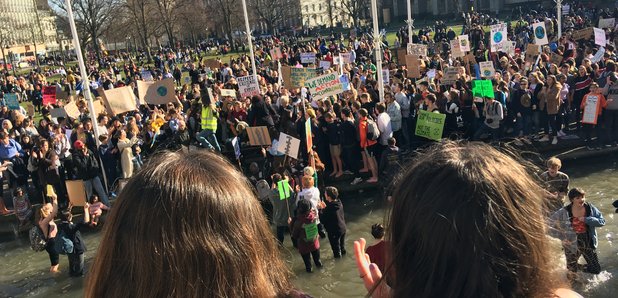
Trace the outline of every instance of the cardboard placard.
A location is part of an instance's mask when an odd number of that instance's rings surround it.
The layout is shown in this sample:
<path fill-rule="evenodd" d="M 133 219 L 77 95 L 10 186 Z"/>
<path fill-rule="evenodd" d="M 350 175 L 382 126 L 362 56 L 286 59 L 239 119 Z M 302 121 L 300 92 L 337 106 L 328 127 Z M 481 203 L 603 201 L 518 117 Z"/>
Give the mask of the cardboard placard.
<path fill-rule="evenodd" d="M 430 112 L 422 110 L 419 110 L 418 118 L 416 125 L 415 134 L 418 136 L 437 141 L 441 141 L 442 137 L 446 115 L 444 114 Z"/>
<path fill-rule="evenodd" d="M 80 112 L 77 106 L 75 101 L 71 101 L 64 106 L 64 109 L 66 113 L 70 118 L 74 119 L 78 119 L 81 113 Z"/>
<path fill-rule="evenodd" d="M 462 50 L 461 52 L 459 40 L 455 39 L 450 41 L 451 50 L 451 54 L 453 58 L 457 58 L 465 56 L 464 52 Z"/>
<path fill-rule="evenodd" d="M 406 58 L 407 77 L 410 78 L 420 78 L 421 74 L 420 73 L 420 62 L 417 56 L 410 55 L 406 55 L 405 60 Z"/>
<path fill-rule="evenodd" d="M 62 117 L 63 118 L 67 118 L 67 114 L 64 108 L 55 108 L 50 111 L 50 116 L 53 118 L 58 118 Z"/>
<path fill-rule="evenodd" d="M 131 111 L 137 110 L 135 97 L 132 88 L 128 86 L 116 88 L 108 90 L 98 89 L 102 91 L 102 99 L 108 111 L 112 116 Z"/>
<path fill-rule="evenodd" d="M 455 67 L 446 67 L 444 71 L 444 75 L 441 81 L 442 85 L 445 85 L 450 86 L 455 84 L 459 77 L 459 69 Z"/>
<path fill-rule="evenodd" d="M 590 59 L 592 63 L 597 63 L 603 59 L 605 53 L 605 49 L 606 48 L 602 47 L 595 53 L 594 57 Z"/>
<path fill-rule="evenodd" d="M 559 68 L 561 61 L 562 63 L 563 58 L 562 56 L 556 53 L 552 52 L 551 55 L 551 63 L 556 64 Z"/>
<path fill-rule="evenodd" d="M 94 112 L 96 116 L 103 114 L 104 114 L 107 112 L 104 104 L 100 97 L 98 99 L 93 101 L 93 105 L 95 110 Z"/>
<path fill-rule="evenodd" d="M 582 29 L 574 31 L 573 30 L 572 36 L 571 34 L 573 40 L 578 41 L 576 40 L 588 39 L 593 36 L 594 32 L 592 27 L 590 27 L 588 28 Z"/>
<path fill-rule="evenodd" d="M 525 61 L 528 62 L 533 63 L 535 60 L 535 56 L 540 54 L 540 46 L 531 43 L 527 45 L 527 46 L 525 54 Z"/>
<path fill-rule="evenodd" d="M 299 151 L 300 145 L 300 140 L 284 133 L 280 133 L 278 141 L 278 145 L 277 150 L 278 151 L 297 160 Z"/>
<path fill-rule="evenodd" d="M 306 81 L 305 84 L 308 87 L 313 99 L 316 100 L 330 96 L 338 94 L 343 92 L 343 86 L 340 81 L 338 73 L 330 73 Z"/>
<path fill-rule="evenodd" d="M 329 69 L 331 65 L 330 61 L 322 60 L 319 63 L 319 68 L 324 69 L 322 70 L 326 70 Z"/>
<path fill-rule="evenodd" d="M 348 52 L 344 53 L 341 53 L 341 58 L 342 56 L 343 63 L 350 64 L 354 62 L 352 58 L 352 53 Z"/>
<path fill-rule="evenodd" d="M 220 89 L 221 95 L 222 96 L 227 96 L 231 97 L 236 98 L 236 90 L 232 89 Z"/>
<path fill-rule="evenodd" d="M 506 25 L 505 23 L 501 23 L 499 24 L 491 25 L 490 30 L 491 30 L 490 37 L 490 46 L 492 51 L 496 52 L 501 50 L 504 44 L 508 41 L 507 36 L 507 30 Z"/>
<path fill-rule="evenodd" d="M 43 99 L 43 105 L 53 104 L 57 104 L 56 93 L 56 86 L 44 86 L 42 91 Z"/>
<path fill-rule="evenodd" d="M 65 182 L 67 190 L 67 194 L 71 203 L 75 207 L 84 207 L 87 201 L 87 196 L 83 180 L 67 180 Z"/>
<path fill-rule="evenodd" d="M 250 145 L 255 146 L 266 146 L 271 145 L 271 138 L 269 134 L 268 129 L 266 126 L 259 126 L 257 127 L 247 127 L 247 129 L 246 129 L 249 139 Z"/>
<path fill-rule="evenodd" d="M 220 68 L 221 64 L 220 62 L 215 59 L 207 59 L 204 63 L 205 66 L 211 69 L 216 69 Z"/>
<path fill-rule="evenodd" d="M 236 79 L 238 83 L 239 91 L 240 95 L 242 98 L 251 97 L 255 95 L 259 95 L 260 93 L 260 88 L 258 84 L 253 75 L 247 75 L 249 76 L 239 77 Z"/>
<path fill-rule="evenodd" d="M 295 88 L 297 88 L 292 85 L 291 78 L 291 67 L 289 66 L 281 66 L 281 77 L 282 75 L 284 85 L 286 89 L 291 90 Z"/>
<path fill-rule="evenodd" d="M 421 56 L 426 57 L 427 55 L 427 45 L 423 44 L 419 44 L 409 43 L 407 45 L 407 55 L 417 56 Z"/>
<path fill-rule="evenodd" d="M 315 77 L 317 74 L 317 70 L 314 68 L 297 68 L 293 67 L 295 68 L 291 68 L 290 77 L 290 81 L 291 85 L 295 88 L 301 88 L 305 86 L 305 82 L 310 79 Z"/>
<path fill-rule="evenodd" d="M 403 48 L 398 48 L 400 49 L 396 49 L 396 54 L 399 67 L 400 66 L 406 65 L 406 61 L 407 49 Z"/>
<path fill-rule="evenodd" d="M 609 18 L 607 19 L 599 19 L 598 29 L 599 28 L 603 29 L 606 28 L 614 28 L 615 24 L 615 18 Z"/>
<path fill-rule="evenodd" d="M 137 80 L 137 86 L 140 104 L 146 103 L 156 105 L 166 104 L 172 102 L 176 102 L 174 82 L 173 78 L 167 78 L 167 79 L 151 82 Z"/>

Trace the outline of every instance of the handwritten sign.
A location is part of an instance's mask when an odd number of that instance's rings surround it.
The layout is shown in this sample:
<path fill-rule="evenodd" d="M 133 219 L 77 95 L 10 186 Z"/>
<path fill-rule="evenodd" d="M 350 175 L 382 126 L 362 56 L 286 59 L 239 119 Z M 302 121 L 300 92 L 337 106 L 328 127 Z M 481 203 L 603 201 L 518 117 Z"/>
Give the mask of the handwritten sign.
<path fill-rule="evenodd" d="M 57 104 L 56 95 L 56 86 L 45 86 L 42 91 L 43 97 L 43 105 L 53 104 Z"/>
<path fill-rule="evenodd" d="M 324 69 L 324 70 L 329 69 L 331 65 L 330 61 L 322 60 L 319 63 L 319 68 Z"/>
<path fill-rule="evenodd" d="M 282 56 L 281 48 L 280 47 L 276 47 L 270 50 L 270 52 L 271 58 L 274 60 L 283 59 L 283 54 Z"/>
<path fill-rule="evenodd" d="M 116 115 L 130 111 L 136 110 L 136 103 L 135 96 L 131 87 L 126 86 L 124 87 L 116 88 L 102 91 L 102 98 L 103 102 L 108 110 L 112 115 Z"/>
<path fill-rule="evenodd" d="M 605 52 L 605 48 L 603 47 L 601 47 L 595 54 L 591 60 L 592 63 L 598 63 L 604 56 Z"/>
<path fill-rule="evenodd" d="M 597 28 L 593 28 L 594 36 L 595 40 L 595 44 L 599 45 L 600 46 L 606 46 L 607 43 L 605 31 L 602 29 Z"/>
<path fill-rule="evenodd" d="M 472 83 L 472 92 L 474 97 L 479 97 L 483 98 L 485 97 L 494 98 L 494 94 L 492 82 L 489 80 L 473 80 Z"/>
<path fill-rule="evenodd" d="M 315 77 L 317 74 L 317 70 L 314 68 L 291 68 L 290 71 L 290 81 L 291 85 L 295 88 L 301 88 L 305 86 L 305 82 L 310 79 Z"/>
<path fill-rule="evenodd" d="M 65 110 L 62 108 L 55 108 L 51 110 L 50 111 L 50 116 L 53 118 L 67 118 L 67 114 Z"/>
<path fill-rule="evenodd" d="M 250 145 L 255 146 L 262 146 L 262 145 L 266 146 L 271 145 L 271 139 L 268 130 L 266 126 L 260 126 L 258 127 L 247 127 L 247 134 L 249 138 Z"/>
<path fill-rule="evenodd" d="M 221 89 L 220 92 L 221 92 L 221 96 L 227 96 L 235 98 L 236 96 L 236 90 L 232 89 Z"/>
<path fill-rule="evenodd" d="M 170 102 L 176 102 L 174 83 L 173 79 L 169 78 L 167 79 L 151 82 L 137 80 L 137 85 L 140 103 L 146 103 L 156 105 L 166 104 Z"/>
<path fill-rule="evenodd" d="M 259 95 L 260 93 L 260 89 L 258 84 L 252 75 L 247 76 L 243 77 L 238 77 L 237 80 L 240 94 L 242 98 L 250 97 L 255 95 Z"/>
<path fill-rule="evenodd" d="M 487 61 L 483 62 L 480 62 L 479 65 L 482 77 L 487 78 L 492 77 L 495 73 L 495 71 L 494 66 L 492 61 Z"/>
<path fill-rule="evenodd" d="M 458 40 L 455 39 L 450 41 L 451 50 L 451 54 L 453 58 L 457 58 L 465 56 L 464 52 L 460 50 L 460 44 Z"/>
<path fill-rule="evenodd" d="M 420 62 L 417 56 L 410 55 L 406 55 L 405 60 L 406 58 L 407 77 L 410 78 L 420 78 Z"/>
<path fill-rule="evenodd" d="M 80 112 L 77 106 L 75 101 L 72 101 L 68 103 L 63 107 L 66 113 L 66 115 L 73 119 L 78 119 L 81 113 Z"/>
<path fill-rule="evenodd" d="M 427 56 L 427 45 L 421 44 L 408 43 L 407 46 L 407 55 L 420 56 Z"/>
<path fill-rule="evenodd" d="M 19 102 L 18 99 L 17 94 L 12 93 L 8 93 L 4 95 L 5 100 L 7 105 L 10 110 L 19 110 L 20 108 Z"/>
<path fill-rule="evenodd" d="M 72 206 L 81 207 L 85 206 L 86 202 L 86 192 L 83 180 L 67 180 L 65 182 L 67 190 L 67 194 L 72 205 Z"/>
<path fill-rule="evenodd" d="M 316 59 L 316 54 L 312 52 L 304 52 L 306 53 L 301 53 L 301 63 L 306 64 L 314 64 Z"/>
<path fill-rule="evenodd" d="M 341 58 L 342 56 L 343 63 L 349 64 L 354 62 L 352 57 L 352 53 L 347 52 L 345 53 L 341 53 Z"/>
<path fill-rule="evenodd" d="M 278 141 L 278 146 L 277 150 L 282 153 L 292 158 L 297 159 L 298 157 L 299 150 L 300 146 L 300 140 L 284 133 L 280 133 Z"/>
<path fill-rule="evenodd" d="M 527 46 L 525 54 L 525 61 L 530 62 L 530 63 L 534 62 L 535 58 L 536 55 L 540 54 L 540 46 L 533 44 L 529 43 Z"/>
<path fill-rule="evenodd" d="M 592 124 L 596 125 L 598 120 L 597 117 L 598 117 L 597 112 L 599 101 L 599 96 L 590 94 L 586 96 L 586 102 L 584 108 L 582 119 L 582 123 Z"/>
<path fill-rule="evenodd" d="M 558 67 L 564 58 L 559 54 L 552 52 L 551 55 L 551 63 L 556 64 Z"/>
<path fill-rule="evenodd" d="M 572 35 L 572 39 L 576 41 L 579 40 L 585 39 L 589 39 L 594 33 L 593 28 L 589 27 L 591 28 L 580 29 L 580 30 L 573 31 Z"/>
<path fill-rule="evenodd" d="M 305 83 L 311 93 L 314 100 L 315 100 L 338 94 L 343 92 L 343 86 L 340 81 L 338 73 L 330 73 L 306 81 Z"/>
<path fill-rule="evenodd" d="M 442 137 L 446 115 L 438 113 L 434 113 L 422 110 L 419 110 L 415 133 L 418 136 L 437 141 L 440 141 Z"/>
<path fill-rule="evenodd" d="M 459 77 L 459 72 L 458 68 L 454 67 L 449 67 L 444 69 L 444 75 L 441 81 L 442 84 L 445 85 L 449 86 L 454 85 Z"/>
<path fill-rule="evenodd" d="M 468 35 L 459 35 L 457 39 L 459 42 L 459 47 L 461 51 L 465 53 L 466 52 L 470 51 L 470 46 L 469 39 Z"/>
<path fill-rule="evenodd" d="M 490 29 L 491 30 L 490 41 L 491 50 L 496 52 L 501 50 L 504 44 L 508 41 L 507 36 L 507 31 L 506 24 L 504 23 L 499 23 L 501 24 L 496 24 L 491 26 Z"/>
<path fill-rule="evenodd" d="M 599 19 L 599 22 L 598 27 L 602 29 L 607 28 L 614 28 L 615 24 L 615 18 L 609 18 L 607 19 Z"/>

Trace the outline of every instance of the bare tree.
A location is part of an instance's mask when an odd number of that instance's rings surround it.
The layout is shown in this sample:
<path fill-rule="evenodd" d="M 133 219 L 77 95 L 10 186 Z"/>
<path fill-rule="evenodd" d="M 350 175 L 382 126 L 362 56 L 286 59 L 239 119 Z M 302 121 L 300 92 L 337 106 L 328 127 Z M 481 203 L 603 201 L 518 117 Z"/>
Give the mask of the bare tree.
<path fill-rule="evenodd" d="M 354 27 L 356 28 L 360 27 L 360 21 L 365 17 L 365 13 L 369 6 L 369 0 L 344 0 L 341 2 L 344 13 L 348 15 L 352 20 Z"/>
<path fill-rule="evenodd" d="M 178 20 L 179 12 L 184 5 L 190 1 L 184 0 L 153 0 L 156 4 L 157 9 L 160 19 L 162 25 L 168 38 L 169 46 L 173 48 L 175 44 L 175 29 Z"/>
<path fill-rule="evenodd" d="M 130 17 L 132 23 L 139 38 L 139 43 L 146 52 L 149 63 L 152 61 L 152 55 L 150 49 L 150 39 L 156 30 L 158 25 L 153 16 L 150 12 L 155 9 L 155 5 L 154 0 L 126 0 L 125 6 Z"/>
<path fill-rule="evenodd" d="M 208 24 L 208 14 L 203 1 L 195 0 L 187 0 L 192 2 L 184 6 L 179 12 L 179 20 L 178 24 L 179 28 L 182 33 L 185 40 L 190 40 L 193 45 L 196 45 L 199 38 L 205 38 L 209 29 Z"/>
<path fill-rule="evenodd" d="M 215 15 L 220 17 L 220 23 L 216 21 L 213 27 L 222 27 L 224 35 L 229 39 L 232 50 L 236 50 L 236 45 L 234 41 L 234 36 L 233 31 L 242 23 L 240 22 L 243 18 L 242 7 L 241 1 L 237 0 L 208 0 L 206 4 L 207 4 L 207 8 L 211 11 L 216 12 Z"/>
<path fill-rule="evenodd" d="M 263 22 L 267 26 L 267 31 L 273 34 L 276 27 L 280 26 L 283 22 L 290 14 L 289 10 L 294 9 L 292 1 L 284 0 L 250 0 L 250 3 L 248 4 L 253 11 L 257 19 Z"/>
<path fill-rule="evenodd" d="M 121 6 L 123 0 L 72 0 L 71 2 L 75 20 L 83 48 L 89 43 L 96 55 L 97 61 L 101 61 L 101 47 L 99 43 L 99 39 L 107 30 L 114 21 Z M 67 8 L 64 0 L 49 0 L 55 6 L 66 12 Z"/>

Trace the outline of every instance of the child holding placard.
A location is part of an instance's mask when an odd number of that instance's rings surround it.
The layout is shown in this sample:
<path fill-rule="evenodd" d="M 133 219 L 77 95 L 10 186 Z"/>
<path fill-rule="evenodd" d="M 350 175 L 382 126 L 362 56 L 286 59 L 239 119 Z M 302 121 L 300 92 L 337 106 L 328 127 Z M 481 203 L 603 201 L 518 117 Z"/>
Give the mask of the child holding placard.
<path fill-rule="evenodd" d="M 602 110 L 607 107 L 607 101 L 600 91 L 597 83 L 593 82 L 590 86 L 590 92 L 583 97 L 581 104 L 581 110 L 583 111 L 582 122 L 585 138 L 585 142 L 588 144 L 587 149 L 592 150 L 593 148 L 600 149 L 600 144 L 599 139 L 601 135 L 601 129 L 600 125 L 597 125 L 599 118 L 602 114 Z M 591 133 L 594 126 L 597 137 L 595 144 L 592 144 Z"/>
<path fill-rule="evenodd" d="M 296 245 L 305 265 L 306 271 L 310 273 L 312 271 L 311 257 L 318 268 L 323 267 L 320 258 L 320 246 L 317 222 L 318 215 L 311 202 L 307 199 L 303 199 L 298 202 L 297 215 L 290 224 L 292 233 L 292 237 L 296 240 Z"/>

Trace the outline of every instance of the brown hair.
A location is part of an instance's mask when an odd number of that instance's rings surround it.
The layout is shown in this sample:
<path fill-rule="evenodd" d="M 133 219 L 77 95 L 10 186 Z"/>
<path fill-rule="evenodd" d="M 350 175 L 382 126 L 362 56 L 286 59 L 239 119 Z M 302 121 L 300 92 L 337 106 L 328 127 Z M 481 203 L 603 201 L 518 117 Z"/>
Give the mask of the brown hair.
<path fill-rule="evenodd" d="M 549 249 L 543 212 L 542 190 L 531 176 L 532 171 L 508 155 L 482 143 L 459 143 L 446 141 L 430 148 L 421 154 L 401 177 L 401 182 L 394 191 L 392 209 L 388 220 L 387 239 L 391 244 L 388 255 L 392 261 L 387 267 L 383 276 L 388 277 L 392 290 L 392 297 L 548 297 L 559 284 L 551 272 Z"/>
<path fill-rule="evenodd" d="M 120 194 L 105 226 L 99 249 L 88 278 L 85 297 L 275 297 L 287 296 L 292 289 L 289 270 L 282 259 L 261 207 L 245 177 L 237 171 L 223 157 L 204 151 L 187 153 L 165 152 L 154 157 L 129 181 Z"/>

